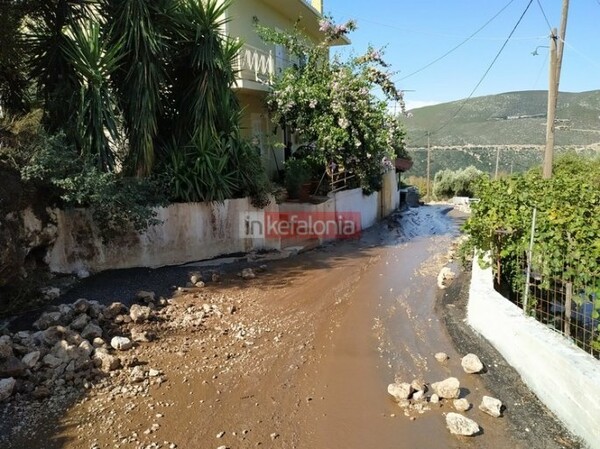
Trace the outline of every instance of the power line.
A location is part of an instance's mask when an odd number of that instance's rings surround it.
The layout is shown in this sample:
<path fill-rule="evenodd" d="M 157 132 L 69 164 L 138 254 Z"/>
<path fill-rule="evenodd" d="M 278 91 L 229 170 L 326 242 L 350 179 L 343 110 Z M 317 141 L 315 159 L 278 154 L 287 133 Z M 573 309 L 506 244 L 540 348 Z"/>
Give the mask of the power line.
<path fill-rule="evenodd" d="M 461 104 L 450 118 L 434 131 L 430 134 L 436 134 L 447 126 L 462 110 L 485 79 L 493 67 L 523 19 L 534 0 L 530 0 L 528 4 L 515 25 L 501 47 L 488 67 L 481 78 L 472 90 L 467 98 L 463 100 Z M 419 140 L 428 135 L 425 132 L 425 135 L 421 136 Z"/>
<path fill-rule="evenodd" d="M 549 29 L 552 30 L 552 27 L 544 10 L 540 1 L 541 0 L 537 0 L 537 3 L 542 14 L 547 24 Z M 600 1 L 600 0 L 596 0 L 599 1 Z"/>
<path fill-rule="evenodd" d="M 404 80 L 416 74 L 421 72 L 426 69 L 443 59 L 447 56 L 452 53 L 470 40 L 481 31 L 502 13 L 506 9 L 514 2 L 514 0 L 510 0 L 505 6 L 473 33 L 457 45 L 436 59 L 417 70 L 399 79 L 398 81 Z"/>

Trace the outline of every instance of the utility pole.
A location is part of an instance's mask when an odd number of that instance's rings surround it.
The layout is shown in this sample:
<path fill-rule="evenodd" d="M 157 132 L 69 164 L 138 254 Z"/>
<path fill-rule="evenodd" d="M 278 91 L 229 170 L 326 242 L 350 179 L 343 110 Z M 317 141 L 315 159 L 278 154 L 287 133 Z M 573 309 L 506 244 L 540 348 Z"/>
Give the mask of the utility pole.
<path fill-rule="evenodd" d="M 569 4 L 569 0 L 563 0 L 560 35 L 557 35 L 557 30 L 553 28 L 550 38 L 550 59 L 547 120 L 546 137 L 546 143 L 543 167 L 543 179 L 549 179 L 552 175 L 553 158 L 555 137 L 555 123 L 561 70 L 568 15 Z"/>
<path fill-rule="evenodd" d="M 548 102 L 546 136 L 546 142 L 543 169 L 543 179 L 549 179 L 552 175 L 553 158 L 555 135 L 555 122 L 557 99 L 558 92 L 556 88 L 557 84 L 557 30 L 554 28 L 550 37 L 550 54 L 549 77 Z"/>
<path fill-rule="evenodd" d="M 430 133 L 428 130 L 427 135 L 427 190 L 427 200 L 429 201 L 431 200 L 430 195 L 430 172 L 431 156 L 430 137 Z"/>

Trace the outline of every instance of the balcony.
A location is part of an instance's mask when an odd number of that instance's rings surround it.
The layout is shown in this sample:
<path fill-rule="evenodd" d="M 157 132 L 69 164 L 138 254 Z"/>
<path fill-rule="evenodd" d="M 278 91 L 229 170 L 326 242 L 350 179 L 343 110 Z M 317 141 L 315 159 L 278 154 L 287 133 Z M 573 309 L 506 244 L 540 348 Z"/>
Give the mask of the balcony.
<path fill-rule="evenodd" d="M 234 64 L 234 68 L 237 72 L 235 88 L 268 91 L 273 80 L 274 75 L 278 70 L 283 68 L 283 65 L 278 63 L 273 51 L 261 49 L 244 43 L 239 53 Z M 279 62 L 283 63 L 283 59 Z"/>

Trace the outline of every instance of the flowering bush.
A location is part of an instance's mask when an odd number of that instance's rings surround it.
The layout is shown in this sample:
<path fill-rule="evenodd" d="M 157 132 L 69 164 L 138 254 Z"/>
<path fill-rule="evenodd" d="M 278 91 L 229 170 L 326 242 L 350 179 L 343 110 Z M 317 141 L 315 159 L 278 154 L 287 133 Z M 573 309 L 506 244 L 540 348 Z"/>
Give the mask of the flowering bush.
<path fill-rule="evenodd" d="M 258 31 L 264 40 L 285 46 L 290 54 L 307 63 L 289 66 L 274 82 L 273 89 L 266 101 L 275 123 L 289 127 L 292 132 L 297 132 L 302 140 L 313 144 L 314 157 L 322 161 L 324 167 L 331 164 L 356 174 L 363 189 L 368 193 L 379 189 L 381 185 L 381 174 L 393 166 L 392 160 L 399 156 L 408 157 L 404 149 L 404 132 L 397 118 L 387 112 L 387 101 L 397 101 L 404 112 L 403 96 L 391 80 L 388 64 L 383 60 L 381 52 L 371 48 L 363 55 L 343 61 L 338 56 L 330 60 L 329 46 L 357 28 L 353 21 L 337 26 L 327 17 L 321 23 L 320 29 L 326 38 L 316 46 L 296 30 L 291 33 L 280 32 L 257 24 Z M 384 98 L 379 98 L 373 93 L 376 88 L 380 88 Z"/>

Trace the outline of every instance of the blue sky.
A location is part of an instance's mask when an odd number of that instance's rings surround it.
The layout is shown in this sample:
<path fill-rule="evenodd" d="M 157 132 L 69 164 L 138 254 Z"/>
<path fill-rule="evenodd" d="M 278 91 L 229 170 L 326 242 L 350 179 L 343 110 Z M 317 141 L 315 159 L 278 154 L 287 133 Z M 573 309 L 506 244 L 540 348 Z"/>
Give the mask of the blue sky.
<path fill-rule="evenodd" d="M 530 0 L 423 0 L 324 0 L 324 9 L 338 23 L 354 18 L 358 24 L 358 30 L 351 34 L 352 45 L 342 50 L 346 55 L 350 52 L 362 53 L 370 44 L 377 48 L 385 47 L 385 58 L 396 72 L 397 86 L 406 91 L 405 96 L 408 107 L 457 100 L 466 98 L 476 86 L 507 38 Z M 548 46 L 550 26 L 560 28 L 562 0 L 533 0 L 525 16 L 500 56 L 473 96 L 478 96 L 512 91 L 548 89 L 548 48 L 540 47 L 538 56 L 531 55 L 537 46 Z M 560 87 L 561 91 L 577 92 L 600 89 L 600 0 L 571 0 Z M 440 61 L 419 73 L 402 79 L 433 61 L 463 41 L 506 6 L 505 10 L 474 37 Z"/>

